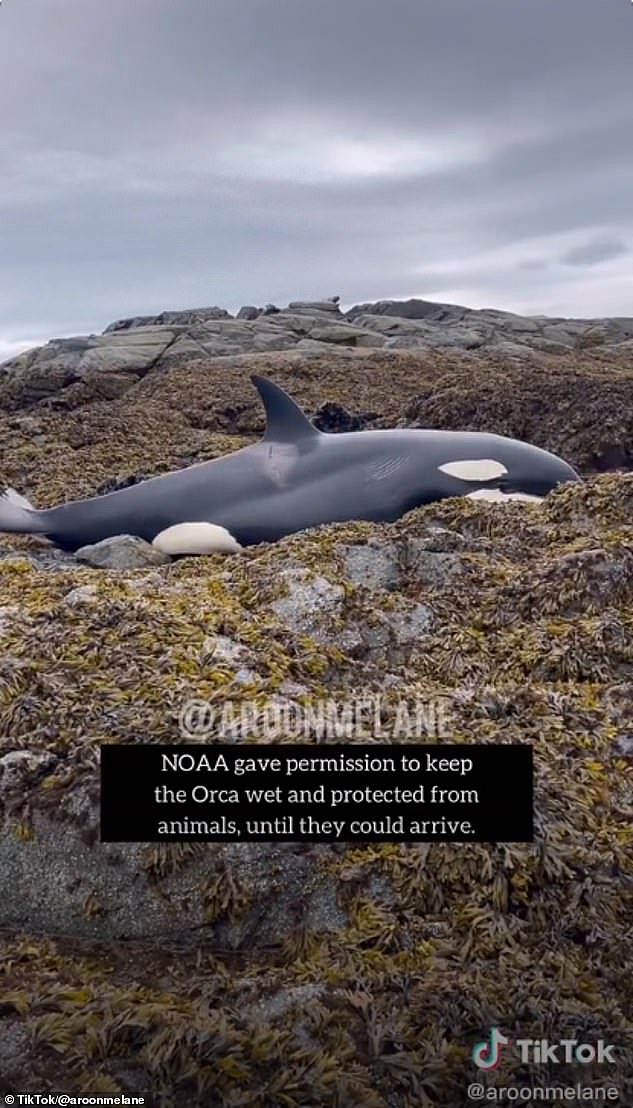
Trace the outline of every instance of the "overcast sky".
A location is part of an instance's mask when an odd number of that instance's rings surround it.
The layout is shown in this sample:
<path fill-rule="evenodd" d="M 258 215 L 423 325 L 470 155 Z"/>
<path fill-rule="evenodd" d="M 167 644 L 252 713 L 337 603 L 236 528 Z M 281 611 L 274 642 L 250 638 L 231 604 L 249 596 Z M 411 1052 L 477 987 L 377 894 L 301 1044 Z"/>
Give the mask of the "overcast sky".
<path fill-rule="evenodd" d="M 633 3 L 629 0 L 3 0 L 0 11 L 0 359 L 55 336 L 99 332 L 116 317 L 215 304 L 228 308 L 340 294 L 343 303 L 414 296 L 528 313 L 633 316 Z"/>

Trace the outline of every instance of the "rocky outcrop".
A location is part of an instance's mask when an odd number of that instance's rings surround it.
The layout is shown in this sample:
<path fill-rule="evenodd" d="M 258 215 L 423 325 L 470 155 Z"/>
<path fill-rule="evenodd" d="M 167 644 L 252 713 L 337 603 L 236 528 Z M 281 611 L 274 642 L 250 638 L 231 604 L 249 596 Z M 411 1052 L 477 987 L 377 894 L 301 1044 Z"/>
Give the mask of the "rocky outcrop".
<path fill-rule="evenodd" d="M 43 347 L 30 350 L 0 367 L 0 387 L 5 401 L 17 408 L 38 403 L 69 389 L 77 394 L 78 386 L 83 386 L 78 395 L 113 398 L 124 393 L 133 384 L 158 364 L 174 341 L 176 334 L 167 327 L 151 326 L 105 332 L 102 336 L 92 336 L 52 340 Z"/>
<path fill-rule="evenodd" d="M 54 340 L 0 365 L 0 404 L 13 408 L 45 402 L 70 408 L 89 399 L 119 397 L 150 372 L 208 359 L 295 349 L 306 357 L 331 352 L 334 357 L 365 348 L 390 350 L 453 351 L 470 356 L 498 353 L 510 360 L 604 348 L 606 356 L 628 351 L 633 343 L 633 318 L 576 320 L 524 317 L 503 311 L 479 310 L 421 300 L 387 301 L 357 305 L 342 314 L 337 297 L 318 301 L 292 301 L 286 308 L 245 306 L 234 319 L 226 310 L 215 307 L 124 319 L 108 325 L 103 334 Z"/>
<path fill-rule="evenodd" d="M 51 570 L 27 564 L 19 551 L 0 562 L 0 590 L 12 599 L 0 612 L 0 697 L 5 725 L 0 741 L 0 954 L 4 968 L 0 1073 L 28 1092 L 53 1087 L 75 1093 L 155 1093 L 166 1104 L 231 1106 L 257 1089 L 291 1090 L 295 1104 L 403 1108 L 433 1088 L 437 1108 L 453 1108 L 470 1073 L 473 1030 L 483 1013 L 505 1011 L 509 994 L 521 1001 L 510 1030 L 532 1038 L 540 1026 L 581 1027 L 586 1040 L 628 1035 L 632 978 L 622 972 L 622 937 L 630 923 L 633 888 L 630 866 L 632 804 L 630 527 L 633 477 L 611 475 L 561 489 L 540 505 L 499 506 L 455 500 L 417 510 L 395 524 L 331 525 L 225 560 L 218 556 L 101 574 L 76 564 Z M 301 742 L 323 743 L 323 705 L 372 704 L 372 724 L 387 742 L 531 743 L 534 753 L 536 843 L 475 844 L 107 843 L 99 842 L 99 743 L 169 743 L 187 738 L 187 702 L 204 697 L 213 708 L 213 731 L 189 741 L 288 742 L 270 729 L 275 719 L 299 721 Z M 563 996 L 551 987 L 551 966 L 571 965 Z M 520 1082 L 520 1059 L 508 1059 L 503 1081 Z M 452 1051 L 435 1033 L 451 1021 Z M 608 1013 L 608 1035 L 596 1013 L 595 996 Z M 540 996 L 537 1016 L 528 1000 Z"/>
<path fill-rule="evenodd" d="M 385 348 L 402 348 L 421 347 L 471 349 L 498 349 L 509 355 L 523 353 L 528 350 L 562 354 L 571 350 L 604 345 L 615 346 L 633 339 L 633 318 L 590 319 L 584 320 L 541 317 L 525 317 L 508 312 L 486 309 L 475 310 L 455 305 L 438 304 L 421 300 L 385 301 L 354 306 L 345 316 L 357 326 L 385 336 Z"/>
<path fill-rule="evenodd" d="M 471 310 L 462 306 L 435 302 L 412 298 L 404 301 L 392 300 L 385 300 L 360 304 L 354 306 L 345 313 L 347 318 L 354 320 L 359 316 L 369 314 L 387 316 L 410 320 L 420 320 L 452 322 L 462 320 Z"/>
<path fill-rule="evenodd" d="M 632 996 L 622 945 L 633 912 L 632 553 L 633 476 L 609 473 L 557 490 L 541 504 L 491 504 L 458 498 L 419 509 L 393 524 L 335 524 L 240 552 L 154 564 L 153 548 L 128 537 L 97 546 L 97 568 L 32 536 L 0 535 L 0 1091 L 155 1096 L 159 1104 L 396 1108 L 425 1103 L 454 1108 L 472 1077 L 471 1045 L 502 1012 L 512 1037 L 576 1037 L 630 1041 Z M 262 433 L 262 411 L 248 378 L 253 371 L 273 376 L 328 431 L 407 425 L 487 429 L 530 439 L 589 470 L 633 464 L 633 368 L 627 322 L 520 320 L 502 326 L 472 313 L 437 320 L 414 304 L 401 316 L 367 306 L 350 320 L 330 301 L 231 318 L 134 325 L 28 354 L 6 366 L 0 381 L 0 476 L 40 505 L 128 486 L 144 478 L 234 450 Z M 351 704 L 370 716 L 379 742 L 520 743 L 533 747 L 535 844 L 100 843 L 99 747 L 103 743 L 282 742 L 310 742 L 368 740 L 337 726 Z M 501 1078 L 507 1086 L 525 1083 L 520 1059 L 507 1052 Z M 419 345 L 421 329 L 434 328 L 463 345 Z M 193 356 L 197 342 L 231 344 L 232 354 Z M 343 334 L 379 336 L 379 349 L 340 343 Z M 211 709 L 197 732 L 187 709 L 193 701 Z M 108 369 L 91 366 L 109 347 L 123 361 Z M 245 334 L 270 348 L 240 353 Z M 526 339 L 556 345 L 555 353 L 530 348 Z M 517 783 L 502 781 L 501 801 Z"/>

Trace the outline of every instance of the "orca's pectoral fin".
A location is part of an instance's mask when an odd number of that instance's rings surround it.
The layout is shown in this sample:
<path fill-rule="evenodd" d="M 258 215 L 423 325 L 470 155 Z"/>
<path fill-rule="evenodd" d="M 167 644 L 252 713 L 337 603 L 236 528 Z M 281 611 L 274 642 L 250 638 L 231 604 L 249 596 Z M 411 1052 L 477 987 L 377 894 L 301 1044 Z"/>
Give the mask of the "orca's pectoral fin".
<path fill-rule="evenodd" d="M 259 392 L 266 413 L 266 426 L 264 439 L 279 442 L 293 442 L 310 437 L 316 438 L 321 434 L 291 397 L 270 379 L 257 375 L 252 375 L 251 380 Z"/>

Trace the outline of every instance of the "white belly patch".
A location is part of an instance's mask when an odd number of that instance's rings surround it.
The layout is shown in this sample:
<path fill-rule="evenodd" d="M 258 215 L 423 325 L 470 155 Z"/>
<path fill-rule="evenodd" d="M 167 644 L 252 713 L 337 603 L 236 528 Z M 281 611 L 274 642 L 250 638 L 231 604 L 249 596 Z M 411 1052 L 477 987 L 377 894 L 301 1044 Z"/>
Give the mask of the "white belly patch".
<path fill-rule="evenodd" d="M 513 501 L 534 502 L 539 504 L 545 498 L 534 495 L 517 492 L 511 493 L 505 493 L 497 489 L 479 489 L 466 495 L 466 498 L 475 499 L 498 503 Z"/>

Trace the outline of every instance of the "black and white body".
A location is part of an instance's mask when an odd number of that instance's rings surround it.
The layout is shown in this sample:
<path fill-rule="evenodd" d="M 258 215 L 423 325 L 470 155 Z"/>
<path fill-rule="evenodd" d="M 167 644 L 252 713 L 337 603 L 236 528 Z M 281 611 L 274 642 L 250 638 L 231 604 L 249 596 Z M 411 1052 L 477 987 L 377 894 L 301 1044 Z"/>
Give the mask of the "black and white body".
<path fill-rule="evenodd" d="M 394 521 L 415 507 L 449 497 L 540 499 L 559 484 L 581 480 L 568 464 L 545 450 L 520 441 L 489 433 L 415 429 L 372 430 L 335 434 L 318 431 L 292 399 L 269 379 L 253 376 L 268 418 L 263 439 L 229 455 L 150 479 L 108 494 L 38 510 L 12 489 L 0 496 L 0 531 L 43 534 L 63 549 L 73 550 L 117 534 L 135 534 L 171 554 L 227 552 L 258 543 L 275 541 L 289 534 L 334 521 Z"/>

